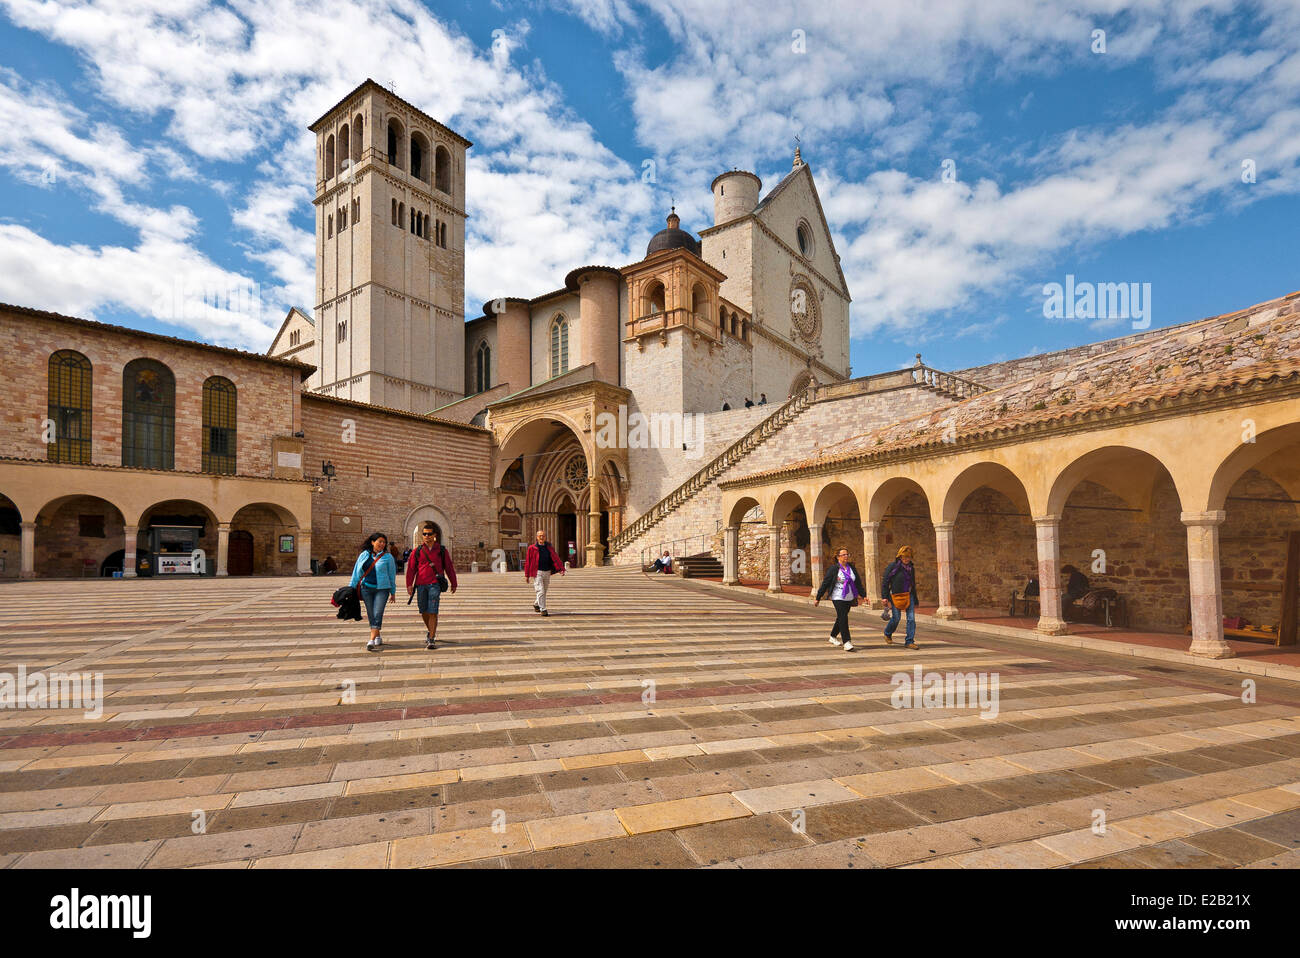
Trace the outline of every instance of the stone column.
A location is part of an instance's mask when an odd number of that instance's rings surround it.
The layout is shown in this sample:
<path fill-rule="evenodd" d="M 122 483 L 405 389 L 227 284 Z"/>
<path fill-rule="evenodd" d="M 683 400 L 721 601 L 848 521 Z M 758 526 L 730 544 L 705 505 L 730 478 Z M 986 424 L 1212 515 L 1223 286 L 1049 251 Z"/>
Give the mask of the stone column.
<path fill-rule="evenodd" d="M 312 539 L 310 531 L 304 531 L 300 529 L 296 536 L 297 560 L 297 575 L 311 575 L 311 543 Z"/>
<path fill-rule="evenodd" d="M 810 524 L 808 528 L 810 534 L 809 549 L 811 590 L 814 597 L 817 589 L 820 585 L 823 572 L 822 539 L 822 525 L 816 525 Z"/>
<path fill-rule="evenodd" d="M 1049 515 L 1034 518 L 1037 546 L 1037 565 L 1040 594 L 1040 617 L 1035 630 L 1048 635 L 1062 635 L 1068 632 L 1067 626 L 1062 616 L 1062 592 L 1060 580 L 1060 515 Z"/>
<path fill-rule="evenodd" d="M 961 618 L 960 610 L 954 605 L 953 588 L 954 556 L 954 522 L 941 522 L 935 524 L 937 563 L 937 579 L 939 598 L 939 607 L 934 614 L 937 618 L 953 620 Z"/>
<path fill-rule="evenodd" d="M 228 576 L 228 548 L 231 523 L 217 523 L 218 537 L 215 576 L 220 577 Z"/>
<path fill-rule="evenodd" d="M 723 584 L 730 586 L 739 585 L 738 570 L 738 551 L 739 525 L 727 526 L 724 533 Z"/>
<path fill-rule="evenodd" d="M 877 595 L 883 571 L 879 568 L 878 539 L 879 522 L 862 522 L 861 526 L 863 537 L 863 558 L 861 570 L 868 596 L 864 601 L 868 609 L 881 609 L 882 605 Z"/>
<path fill-rule="evenodd" d="M 586 549 L 586 565 L 596 567 L 603 564 L 604 554 L 604 548 L 600 540 L 600 511 L 593 511 L 588 513 L 588 531 Z"/>
<path fill-rule="evenodd" d="M 1192 640 L 1189 651 L 1194 654 L 1215 658 L 1233 657 L 1234 653 L 1225 641 L 1223 631 L 1222 590 L 1219 556 L 1219 526 L 1226 520 L 1226 512 L 1221 510 L 1196 513 L 1183 512 L 1180 518 L 1187 528 L 1191 614 L 1192 618 Z"/>
<path fill-rule="evenodd" d="M 36 574 L 34 566 L 34 555 L 36 523 L 32 521 L 22 521 L 21 526 L 20 553 L 20 578 L 34 578 Z"/>
<path fill-rule="evenodd" d="M 138 526 L 129 525 L 124 527 L 124 546 L 125 552 L 123 566 L 123 577 L 136 577 Z"/>
<path fill-rule="evenodd" d="M 781 525 L 768 525 L 769 537 L 769 585 L 767 591 L 773 593 L 778 593 L 782 592 L 780 580 L 780 541 Z"/>

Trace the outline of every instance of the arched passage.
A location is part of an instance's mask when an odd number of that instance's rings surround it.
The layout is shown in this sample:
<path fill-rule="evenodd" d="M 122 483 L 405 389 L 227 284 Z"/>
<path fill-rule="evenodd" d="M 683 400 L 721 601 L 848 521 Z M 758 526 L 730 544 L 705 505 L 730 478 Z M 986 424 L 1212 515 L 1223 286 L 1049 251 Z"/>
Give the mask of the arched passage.
<path fill-rule="evenodd" d="M 941 513 L 943 520 L 936 528 L 937 577 L 943 594 L 947 575 L 952 600 L 940 603 L 967 610 L 966 614 L 995 614 L 1009 606 L 1012 593 L 1034 577 L 1037 562 L 1035 530 L 1025 486 L 1005 465 L 986 461 L 970 466 L 955 477 L 946 491 Z"/>
<path fill-rule="evenodd" d="M 125 554 L 126 520 L 121 509 L 106 499 L 91 495 L 65 495 L 52 500 L 44 505 L 34 517 L 33 567 L 36 576 L 44 578 L 72 578 L 101 575 L 106 564 L 118 554 Z M 120 569 L 122 558 L 116 558 L 116 567 Z"/>
<path fill-rule="evenodd" d="M 863 538 L 875 535 L 877 572 L 869 586 L 873 590 L 878 589 L 881 576 L 902 546 L 912 547 L 919 609 L 934 609 L 939 603 L 935 528 L 932 521 L 929 496 L 919 483 L 908 477 L 892 477 L 879 485 L 870 496 L 868 510 L 870 527 Z"/>
<path fill-rule="evenodd" d="M 1220 603 L 1228 637 L 1291 646 L 1300 640 L 1300 423 L 1270 430 L 1243 444 L 1221 463 L 1210 486 L 1210 509 L 1224 517 L 1218 533 Z"/>
<path fill-rule="evenodd" d="M 767 516 L 760 502 L 752 496 L 744 496 L 733 504 L 728 512 L 724 532 L 723 561 L 723 582 L 729 585 L 766 582 L 768 577 L 770 547 Z"/>
<path fill-rule="evenodd" d="M 214 559 L 218 554 L 218 519 L 208 507 L 194 500 L 174 499 L 155 503 L 142 512 L 138 525 L 136 570 L 142 575 L 172 576 L 193 574 L 190 560 L 195 549 L 203 550 L 202 574 L 213 575 L 217 572 Z"/>
<path fill-rule="evenodd" d="M 803 498 L 794 490 L 786 490 L 777 497 L 771 508 L 771 527 L 774 532 L 769 544 L 775 554 L 775 561 L 769 568 L 769 591 L 783 591 L 780 585 L 811 586 L 811 539 L 807 511 Z"/>
<path fill-rule="evenodd" d="M 864 558 L 862 516 L 857 494 L 846 484 L 836 481 L 823 486 L 815 495 L 810 528 L 810 543 L 812 547 L 811 582 L 814 588 L 820 583 L 821 577 L 841 548 L 848 550 L 851 559 L 868 582 L 874 575 L 874 569 L 869 574 L 862 564 Z"/>
<path fill-rule="evenodd" d="M 310 526 L 306 526 L 305 535 L 292 513 L 278 505 L 263 502 L 246 504 L 236 512 L 229 524 L 230 537 L 227 567 L 229 575 L 291 575 L 300 570 L 299 554 L 302 549 L 310 550 Z M 340 560 L 340 568 L 345 564 Z"/>

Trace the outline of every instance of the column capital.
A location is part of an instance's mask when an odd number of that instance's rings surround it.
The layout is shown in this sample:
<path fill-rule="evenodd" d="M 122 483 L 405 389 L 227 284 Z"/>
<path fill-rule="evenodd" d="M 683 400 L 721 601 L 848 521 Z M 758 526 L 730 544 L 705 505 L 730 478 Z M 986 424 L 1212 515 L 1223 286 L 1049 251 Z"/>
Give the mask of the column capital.
<path fill-rule="evenodd" d="M 1032 521 L 1037 525 L 1059 525 L 1062 519 L 1062 514 L 1050 514 L 1048 515 L 1032 517 Z"/>
<path fill-rule="evenodd" d="M 217 526 L 218 531 L 230 532 L 232 526 L 232 522 L 222 522 L 218 521 Z"/>
<path fill-rule="evenodd" d="M 860 523 L 861 529 L 866 532 L 870 532 L 877 531 L 882 523 L 878 521 L 864 521 Z"/>
<path fill-rule="evenodd" d="M 1219 526 L 1226 520 L 1226 510 L 1213 510 L 1201 512 L 1181 512 L 1180 517 L 1183 524 L 1190 527 L 1203 526 Z"/>
<path fill-rule="evenodd" d="M 34 531 L 36 527 L 36 523 L 35 520 L 23 520 L 20 524 L 20 529 Z"/>
<path fill-rule="evenodd" d="M 955 520 L 953 521 L 945 521 L 932 524 L 936 534 L 948 534 L 952 532 L 955 526 Z"/>
<path fill-rule="evenodd" d="M 779 534 L 782 527 L 779 525 L 774 525 L 770 524 L 766 526 L 769 534 Z"/>

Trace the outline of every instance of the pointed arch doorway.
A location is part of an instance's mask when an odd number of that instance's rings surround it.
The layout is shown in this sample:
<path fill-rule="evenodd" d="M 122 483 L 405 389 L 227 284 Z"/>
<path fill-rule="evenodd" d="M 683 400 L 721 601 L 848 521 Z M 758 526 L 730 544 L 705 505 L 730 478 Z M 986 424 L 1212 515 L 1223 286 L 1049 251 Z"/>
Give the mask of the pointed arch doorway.
<path fill-rule="evenodd" d="M 437 531 L 440 544 L 450 549 L 454 533 L 450 522 L 445 513 L 433 505 L 424 505 L 412 511 L 403 527 L 403 535 L 407 538 L 402 548 L 409 547 L 413 549 L 419 546 L 420 542 L 419 528 L 424 521 L 432 521 Z"/>

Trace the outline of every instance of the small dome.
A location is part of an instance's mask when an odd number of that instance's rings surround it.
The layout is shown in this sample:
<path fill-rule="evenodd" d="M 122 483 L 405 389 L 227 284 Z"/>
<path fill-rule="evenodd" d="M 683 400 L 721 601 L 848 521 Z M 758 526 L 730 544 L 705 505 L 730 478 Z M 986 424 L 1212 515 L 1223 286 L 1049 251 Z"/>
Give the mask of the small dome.
<path fill-rule="evenodd" d="M 663 250 L 683 248 L 698 256 L 700 255 L 700 243 L 688 232 L 680 229 L 680 218 L 675 214 L 675 206 L 667 219 L 667 227 L 653 236 L 647 247 L 646 257 Z"/>

